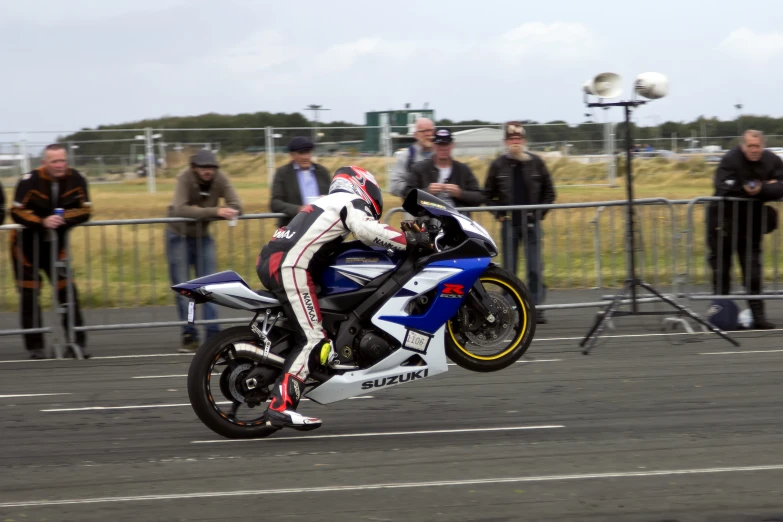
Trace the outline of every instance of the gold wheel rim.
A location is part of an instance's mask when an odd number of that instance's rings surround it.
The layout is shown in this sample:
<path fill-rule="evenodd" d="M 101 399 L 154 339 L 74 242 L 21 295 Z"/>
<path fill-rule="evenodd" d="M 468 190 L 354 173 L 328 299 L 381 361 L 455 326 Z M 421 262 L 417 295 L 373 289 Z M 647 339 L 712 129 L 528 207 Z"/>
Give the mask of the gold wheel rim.
<path fill-rule="evenodd" d="M 499 359 L 507 355 L 515 349 L 521 342 L 527 330 L 528 322 L 528 318 L 527 309 L 524 301 L 517 291 L 509 284 L 502 280 L 490 277 L 481 277 L 480 281 L 486 281 L 493 282 L 509 290 L 515 296 L 522 311 L 522 327 L 517 337 L 506 350 L 498 354 L 491 356 L 483 356 L 475 354 L 466 349 L 457 339 L 454 333 L 451 320 L 448 321 L 447 326 L 448 331 L 455 346 L 466 355 L 472 358 L 483 361 L 491 361 Z"/>

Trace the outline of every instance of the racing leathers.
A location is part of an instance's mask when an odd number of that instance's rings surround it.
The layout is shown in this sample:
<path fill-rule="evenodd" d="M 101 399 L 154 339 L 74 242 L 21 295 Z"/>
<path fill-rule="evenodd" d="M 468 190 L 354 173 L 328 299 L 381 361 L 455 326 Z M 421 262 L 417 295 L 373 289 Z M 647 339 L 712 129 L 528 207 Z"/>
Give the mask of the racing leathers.
<path fill-rule="evenodd" d="M 298 324 L 296 347 L 287 357 L 285 367 L 273 390 L 272 399 L 267 414 L 268 421 L 275 426 L 288 426 L 300 429 L 312 429 L 320 426 L 321 420 L 302 416 L 294 411 L 304 390 L 304 383 L 309 373 L 307 362 L 314 347 L 323 348 L 329 340 L 321 325 L 321 314 L 311 273 L 312 267 L 321 266 L 331 251 L 352 233 L 365 244 L 400 250 L 406 250 L 406 239 L 403 233 L 373 218 L 368 203 L 356 195 L 345 192 L 334 192 L 321 198 L 311 205 L 304 206 L 288 225 L 277 229 L 269 243 L 263 248 L 257 262 L 257 273 L 262 283 L 283 302 L 286 315 L 292 323 Z"/>

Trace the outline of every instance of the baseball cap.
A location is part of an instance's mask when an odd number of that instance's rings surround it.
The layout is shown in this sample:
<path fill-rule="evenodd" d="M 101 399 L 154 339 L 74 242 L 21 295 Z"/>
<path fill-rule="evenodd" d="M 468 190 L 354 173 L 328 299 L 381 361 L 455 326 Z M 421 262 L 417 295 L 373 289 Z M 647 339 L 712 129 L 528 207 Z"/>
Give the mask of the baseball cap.
<path fill-rule="evenodd" d="M 302 136 L 297 136 L 292 139 L 288 144 L 288 148 L 290 152 L 298 152 L 310 150 L 314 149 L 315 147 L 314 143 L 306 137 Z"/>
<path fill-rule="evenodd" d="M 438 128 L 435 133 L 432 141 L 436 144 L 449 144 L 453 141 L 453 137 L 451 131 L 445 128 Z"/>
<path fill-rule="evenodd" d="M 504 129 L 504 138 L 507 139 L 514 137 L 526 138 L 526 134 L 524 129 L 519 121 L 510 121 L 505 124 Z"/>
<path fill-rule="evenodd" d="M 209 150 L 203 149 L 197 152 L 191 156 L 191 164 L 198 167 L 210 167 L 217 168 L 219 165 L 214 153 Z"/>

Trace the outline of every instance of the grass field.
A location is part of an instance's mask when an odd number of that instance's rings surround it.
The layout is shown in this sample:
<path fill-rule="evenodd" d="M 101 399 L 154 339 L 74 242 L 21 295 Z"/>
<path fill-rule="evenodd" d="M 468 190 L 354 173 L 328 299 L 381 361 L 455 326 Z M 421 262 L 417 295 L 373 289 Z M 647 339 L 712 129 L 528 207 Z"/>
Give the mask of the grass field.
<path fill-rule="evenodd" d="M 170 291 L 165 251 L 165 224 L 80 227 L 72 232 L 72 264 L 84 307 L 112 307 L 172 303 L 174 294 Z M 609 207 L 598 212 L 596 208 L 554 210 L 544 220 L 544 260 L 547 285 L 551 289 L 619 286 L 624 278 L 624 209 Z M 685 206 L 677 206 L 672 237 L 672 217 L 667 207 L 652 206 L 639 209 L 644 251 L 640 258 L 647 278 L 656 285 L 670 284 L 674 273 L 681 273 L 685 266 L 684 241 L 680 234 L 685 226 Z M 95 211 L 92 221 L 165 217 L 173 194 L 174 177 L 179 169 L 175 166 L 161 173 L 155 194 L 148 194 L 146 180 L 135 180 L 114 184 L 93 184 L 90 189 Z M 711 195 L 712 169 L 699 160 L 675 163 L 657 159 L 635 162 L 635 198 L 660 197 L 679 200 Z M 254 269 L 257 254 L 276 227 L 272 220 L 240 220 L 237 227 L 229 227 L 226 222 L 213 223 L 211 227 L 218 246 L 218 270 L 235 269 L 253 286 L 260 287 Z M 625 187 L 619 175 L 617 187 L 597 186 L 606 180 L 605 165 L 585 165 L 561 160 L 549 165 L 557 187 L 557 203 L 570 203 L 621 200 L 625 198 Z M 267 184 L 266 157 L 239 155 L 222 159 L 223 167 L 230 175 L 242 201 L 246 214 L 269 212 L 269 188 Z M 4 240 L 0 271 L 0 309 L 16 309 L 17 299 L 9 261 L 8 241 Z M 385 160 L 381 158 L 325 158 L 320 162 L 332 171 L 345 164 L 358 164 L 373 172 L 385 187 Z M 697 211 L 694 259 L 697 281 L 703 281 L 708 274 L 703 267 L 703 216 Z M 474 217 L 500 242 L 500 229 L 489 213 L 474 213 Z M 488 162 L 477 158 L 465 158 L 483 185 Z M 385 212 L 401 204 L 399 198 L 385 194 Z M 765 266 L 770 274 L 776 261 L 767 246 L 768 259 Z M 49 302 L 49 292 L 45 290 L 41 298 Z M 673 252 L 677 255 L 677 266 L 672 266 Z"/>

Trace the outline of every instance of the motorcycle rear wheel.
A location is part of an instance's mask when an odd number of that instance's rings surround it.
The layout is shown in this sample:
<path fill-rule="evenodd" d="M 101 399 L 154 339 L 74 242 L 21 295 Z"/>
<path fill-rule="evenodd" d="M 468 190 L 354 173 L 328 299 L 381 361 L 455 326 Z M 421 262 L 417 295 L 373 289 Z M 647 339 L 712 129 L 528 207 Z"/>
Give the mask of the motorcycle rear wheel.
<path fill-rule="evenodd" d="M 193 357 L 188 374 L 188 394 L 192 408 L 200 420 L 215 433 L 233 439 L 261 438 L 270 435 L 279 429 L 267 425 L 260 418 L 267 406 L 266 400 L 254 407 L 258 409 L 258 418 L 251 421 L 242 421 L 223 411 L 217 403 L 215 397 L 232 398 L 226 388 L 225 371 L 219 378 L 212 373 L 234 343 L 248 343 L 258 346 L 258 339 L 249 326 L 238 326 L 224 330 L 204 343 Z M 255 364 L 248 358 L 238 358 L 230 360 L 226 359 L 226 364 Z M 240 401 L 232 399 L 232 406 L 242 407 Z M 275 370 L 274 379 L 278 376 L 281 369 L 268 367 Z M 245 402 L 244 407 L 248 407 Z"/>
<path fill-rule="evenodd" d="M 513 274 L 502 268 L 494 266 L 488 268 L 479 279 L 485 287 L 494 286 L 503 291 L 505 295 L 493 296 L 502 309 L 506 311 L 505 315 L 501 312 L 496 325 L 486 324 L 482 318 L 476 318 L 468 303 L 463 304 L 458 314 L 446 324 L 446 352 L 448 357 L 460 367 L 477 372 L 494 372 L 505 368 L 516 362 L 528 349 L 534 336 L 536 327 L 536 313 L 527 286 Z M 511 338 L 496 340 L 497 350 L 492 345 L 494 341 L 487 341 L 484 347 L 471 343 L 470 339 L 486 339 L 499 336 Z M 486 349 L 491 353 L 478 353 L 480 349 Z M 468 331 L 472 327 L 473 331 Z"/>

